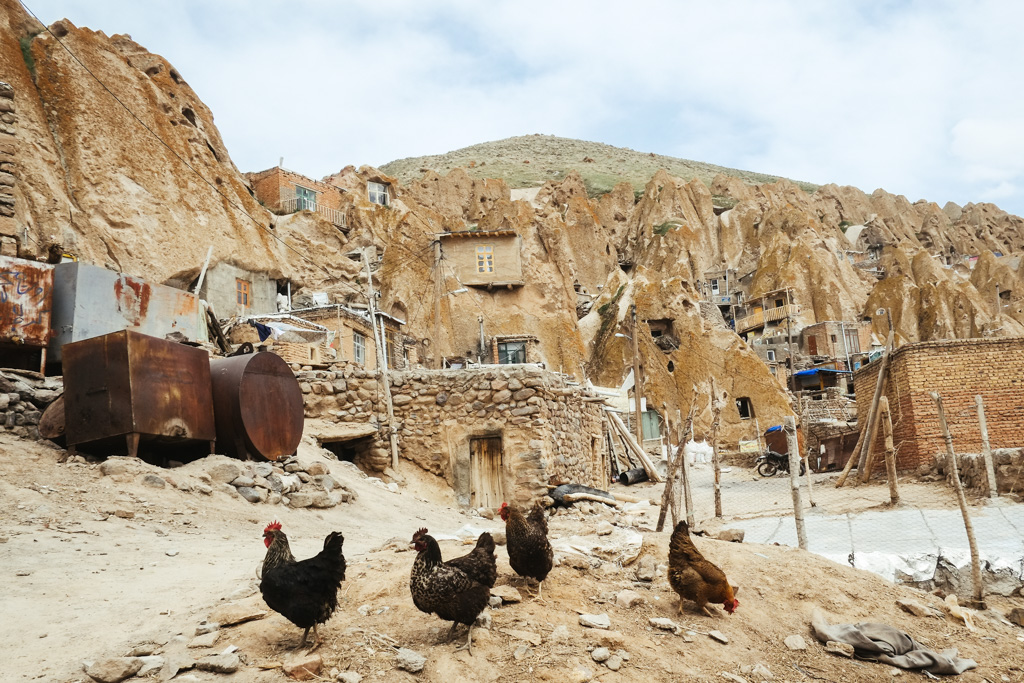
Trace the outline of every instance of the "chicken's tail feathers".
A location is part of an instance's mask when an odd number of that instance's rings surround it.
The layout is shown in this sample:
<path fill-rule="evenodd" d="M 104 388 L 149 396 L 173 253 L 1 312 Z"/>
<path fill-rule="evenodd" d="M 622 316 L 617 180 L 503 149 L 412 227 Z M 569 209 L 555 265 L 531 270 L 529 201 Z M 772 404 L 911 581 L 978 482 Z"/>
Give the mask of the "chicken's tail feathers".
<path fill-rule="evenodd" d="M 339 583 L 345 579 L 346 562 L 342 551 L 343 547 L 344 537 L 342 533 L 336 531 L 330 533 L 325 539 L 324 548 L 320 556 L 330 559 L 328 566 L 332 567 L 333 578 Z"/>
<path fill-rule="evenodd" d="M 479 537 L 475 548 L 482 549 L 493 554 L 495 551 L 496 545 L 492 535 L 488 532 L 483 532 Z"/>
<path fill-rule="evenodd" d="M 691 561 L 702 556 L 693 543 L 691 539 L 688 524 L 684 521 L 679 521 L 674 529 L 670 539 L 669 550 L 670 561 L 673 556 L 684 557 Z"/>
<path fill-rule="evenodd" d="M 325 551 L 330 545 L 333 549 L 335 545 L 339 553 L 341 551 L 344 541 L 344 535 L 339 531 L 333 531 L 324 539 L 324 547 Z"/>

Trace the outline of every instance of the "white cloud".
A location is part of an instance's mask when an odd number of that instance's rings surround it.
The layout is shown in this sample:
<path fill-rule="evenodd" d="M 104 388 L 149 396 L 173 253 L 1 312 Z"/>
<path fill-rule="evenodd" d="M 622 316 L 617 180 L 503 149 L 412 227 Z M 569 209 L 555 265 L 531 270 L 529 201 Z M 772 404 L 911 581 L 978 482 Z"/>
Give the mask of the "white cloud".
<path fill-rule="evenodd" d="M 142 3 L 125 0 L 32 0 L 30 4 L 48 23 L 60 17 L 110 33 L 123 32 L 172 61 L 212 110 L 234 160 L 243 171 L 271 166 L 283 154 L 288 165 L 310 175 L 323 175 L 350 163 L 382 164 L 395 158 L 442 152 L 484 141 L 537 132 L 576 137 L 805 180 L 856 185 L 869 192 L 878 187 L 916 199 L 963 203 L 997 195 L 1003 208 L 1024 214 L 1021 122 L 1006 116 L 1024 110 L 1024 91 L 1016 88 L 1024 47 L 1016 33 L 1024 21 L 1024 4 L 995 0 L 967 3 L 902 0 L 850 3 L 728 1 L 720 3 L 638 2 L 498 2 L 385 0 L 377 2 L 152 0 Z"/>

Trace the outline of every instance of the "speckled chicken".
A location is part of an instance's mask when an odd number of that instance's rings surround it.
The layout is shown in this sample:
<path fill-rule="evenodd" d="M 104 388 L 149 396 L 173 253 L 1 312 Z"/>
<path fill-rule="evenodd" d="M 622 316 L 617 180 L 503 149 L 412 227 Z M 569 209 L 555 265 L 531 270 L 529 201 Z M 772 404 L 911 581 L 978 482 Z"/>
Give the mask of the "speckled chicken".
<path fill-rule="evenodd" d="M 548 530 L 544 510 L 536 504 L 526 518 L 517 506 L 503 503 L 499 511 L 500 516 L 506 523 L 507 549 L 511 568 L 521 576 L 538 580 L 538 599 L 541 599 L 542 584 L 553 567 L 553 551 L 547 536 Z"/>
<path fill-rule="evenodd" d="M 469 634 L 466 645 L 457 649 L 468 649 L 472 655 L 472 624 L 487 605 L 497 576 L 495 543 L 490 533 L 485 532 L 481 534 L 474 549 L 469 554 L 444 562 L 437 541 L 427 533 L 427 529 L 421 527 L 411 539 L 418 554 L 412 568 L 410 586 L 413 602 L 419 610 L 453 622 L 448 636 L 452 638 L 459 623 L 469 626 Z"/>

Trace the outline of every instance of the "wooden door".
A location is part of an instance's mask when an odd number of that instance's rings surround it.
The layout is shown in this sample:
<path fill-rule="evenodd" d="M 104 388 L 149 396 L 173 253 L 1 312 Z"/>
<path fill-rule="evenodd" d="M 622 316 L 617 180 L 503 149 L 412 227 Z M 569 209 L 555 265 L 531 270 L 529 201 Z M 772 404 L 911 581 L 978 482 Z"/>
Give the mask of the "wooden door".
<path fill-rule="evenodd" d="M 817 341 L 815 335 L 808 336 L 808 351 L 809 355 L 817 355 Z"/>
<path fill-rule="evenodd" d="M 501 483 L 502 461 L 502 437 L 483 437 L 470 439 L 471 479 L 471 507 L 499 508 L 503 500 L 503 495 Z"/>

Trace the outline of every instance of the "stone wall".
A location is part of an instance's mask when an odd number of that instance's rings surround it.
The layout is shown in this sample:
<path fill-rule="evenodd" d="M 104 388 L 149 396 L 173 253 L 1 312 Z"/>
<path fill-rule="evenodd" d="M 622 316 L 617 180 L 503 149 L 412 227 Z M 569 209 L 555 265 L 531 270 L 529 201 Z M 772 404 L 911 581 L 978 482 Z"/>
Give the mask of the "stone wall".
<path fill-rule="evenodd" d="M 445 479 L 453 487 L 461 503 L 468 506 L 474 498 L 471 485 L 470 438 L 501 436 L 503 452 L 500 489 L 507 499 L 526 503 L 546 494 L 549 481 L 569 481 L 605 489 L 607 457 L 600 402 L 583 400 L 591 394 L 580 386 L 567 383 L 562 375 L 530 366 L 491 366 L 468 370 L 420 370 L 390 373 L 400 456 Z M 383 471 L 390 463 L 385 401 L 379 375 L 350 365 L 337 365 L 333 371 L 298 371 L 307 417 L 332 418 L 341 422 L 372 422 L 382 426 L 373 445 L 355 457 L 356 464 L 369 471 Z"/>
<path fill-rule="evenodd" d="M 52 377 L 40 378 L 33 375 L 25 375 L 10 371 L 0 371 L 0 428 L 5 429 L 22 438 L 39 439 L 38 425 L 43 412 L 49 404 L 57 398 L 63 391 L 62 377 Z"/>
<path fill-rule="evenodd" d="M 994 449 L 992 456 L 998 493 L 1003 495 L 1012 493 L 1024 497 L 1024 448 L 1007 449 Z M 987 477 L 983 459 L 980 453 L 956 453 L 961 482 L 965 488 L 979 495 L 988 495 Z M 952 483 L 952 470 L 945 465 L 949 457 L 944 453 L 938 456 L 935 463 L 940 472 Z"/>
<path fill-rule="evenodd" d="M 884 392 L 888 399 L 892 413 L 894 442 L 899 469 L 905 470 L 932 464 L 934 456 L 945 451 L 945 443 L 939 427 L 937 408 L 928 393 L 934 391 L 940 394 L 956 452 L 978 452 L 982 447 L 974 397 L 979 394 L 983 397 L 991 448 L 1016 448 L 1024 446 L 1024 391 L 1024 338 L 998 338 L 917 343 L 901 347 L 894 352 Z M 876 361 L 854 372 L 859 424 L 865 424 L 881 362 Z M 883 430 L 879 429 L 874 447 L 876 453 L 883 453 Z"/>
<path fill-rule="evenodd" d="M 16 148 L 16 120 L 14 102 L 14 92 L 12 86 L 4 82 L 0 82 L 0 255 L 13 256 L 18 255 L 14 191 L 16 176 L 15 158 Z"/>

